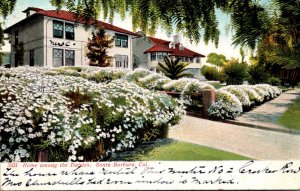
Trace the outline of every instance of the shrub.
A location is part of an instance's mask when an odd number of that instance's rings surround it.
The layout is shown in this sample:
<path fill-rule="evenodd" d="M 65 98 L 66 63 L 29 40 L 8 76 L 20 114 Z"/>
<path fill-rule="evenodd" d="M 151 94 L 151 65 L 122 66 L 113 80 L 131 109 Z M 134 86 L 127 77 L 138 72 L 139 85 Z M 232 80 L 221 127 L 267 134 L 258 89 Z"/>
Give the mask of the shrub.
<path fill-rule="evenodd" d="M 96 161 L 110 153 L 134 147 L 139 142 L 149 139 L 150 134 L 152 139 L 164 136 L 168 127 L 177 123 L 184 111 L 181 103 L 166 95 L 160 94 L 143 89 L 138 86 L 122 80 L 115 80 L 108 84 L 100 84 L 78 77 L 60 75 L 56 76 L 46 75 L 47 69 L 20 67 L 13 69 L 0 69 L 0 73 L 4 74 L 0 79 L 0 138 L 1 142 L 0 153 L 0 161 L 26 161 L 30 160 L 32 152 L 38 149 L 50 149 L 52 159 L 63 161 L 67 160 L 72 161 Z M 4 77 L 8 72 L 10 77 Z M 53 151 L 60 151 L 60 155 Z"/>
<path fill-rule="evenodd" d="M 263 102 L 264 98 L 264 97 L 257 93 L 253 87 L 249 85 L 240 85 L 240 88 L 244 90 L 248 95 L 251 105 L 256 105 L 254 104 L 259 103 Z"/>
<path fill-rule="evenodd" d="M 153 73 L 150 74 L 145 76 L 145 77 L 138 79 L 136 83 L 142 87 L 147 89 L 154 90 L 163 90 L 163 85 L 171 81 L 172 80 L 159 74 L 153 72 Z"/>
<path fill-rule="evenodd" d="M 193 75 L 185 72 L 189 69 L 186 67 L 190 64 L 187 62 L 180 62 L 180 58 L 176 58 L 175 60 L 167 56 L 165 56 L 164 59 L 164 63 L 158 63 L 158 69 L 164 73 L 164 75 L 171 79 L 175 80 L 184 77 L 189 77 Z"/>
<path fill-rule="evenodd" d="M 220 79 L 220 74 L 216 67 L 206 66 L 204 66 L 201 68 L 201 72 L 204 77 L 208 80 L 212 80 L 217 81 Z"/>
<path fill-rule="evenodd" d="M 244 91 L 244 89 L 237 85 L 238 86 L 231 85 L 229 86 L 227 86 L 220 89 L 222 89 L 227 91 L 231 93 L 237 97 L 244 107 L 249 107 L 251 104 L 248 94 Z"/>
<path fill-rule="evenodd" d="M 146 69 L 141 68 L 137 68 L 139 69 L 136 69 L 132 71 L 127 73 L 125 77 L 126 80 L 130 82 L 138 82 L 140 78 L 142 78 L 152 73 L 152 72 Z"/>
<path fill-rule="evenodd" d="M 281 94 L 281 91 L 278 87 L 272 86 L 268 84 L 258 84 L 253 87 L 258 88 L 263 91 L 260 92 L 263 92 L 264 96 L 266 100 L 277 97 L 278 96 Z"/>
<path fill-rule="evenodd" d="M 238 116 L 243 112 L 242 105 L 241 103 L 236 96 L 231 93 L 224 90 L 218 90 L 217 93 L 217 101 L 211 105 L 209 109 L 208 108 L 209 116 L 216 119 L 233 119 Z"/>
<path fill-rule="evenodd" d="M 275 77 L 271 77 L 271 79 L 270 77 L 268 81 L 269 83 L 270 84 L 273 86 L 279 86 L 281 84 L 281 80 L 280 79 Z"/>
<path fill-rule="evenodd" d="M 249 75 L 247 71 L 247 64 L 243 63 L 239 63 L 238 61 L 233 59 L 233 60 L 230 61 L 226 63 L 222 70 L 223 76 L 224 74 L 224 79 L 228 86 L 229 85 L 237 85 L 241 84 L 247 79 Z"/>
<path fill-rule="evenodd" d="M 233 119 L 237 116 L 241 114 L 243 110 L 242 106 L 247 107 L 253 105 L 258 104 L 280 95 L 281 91 L 278 87 L 272 86 L 268 84 L 259 84 L 257 85 L 245 85 L 229 86 L 222 88 L 217 91 L 217 99 L 215 103 L 213 103 L 209 109 L 209 114 L 212 118 L 221 119 Z"/>
<path fill-rule="evenodd" d="M 207 88 L 211 89 L 215 89 L 212 85 L 205 83 L 199 82 L 199 81 L 195 79 L 185 78 L 180 78 L 182 79 L 174 80 L 170 81 L 170 82 L 165 84 L 163 87 L 164 90 L 171 91 L 187 93 L 191 94 L 194 93 L 200 93 L 203 89 Z"/>
<path fill-rule="evenodd" d="M 270 75 L 265 69 L 264 67 L 260 66 L 257 64 L 253 64 L 249 66 L 249 76 L 250 74 L 249 83 L 252 84 L 265 83 L 267 82 Z"/>

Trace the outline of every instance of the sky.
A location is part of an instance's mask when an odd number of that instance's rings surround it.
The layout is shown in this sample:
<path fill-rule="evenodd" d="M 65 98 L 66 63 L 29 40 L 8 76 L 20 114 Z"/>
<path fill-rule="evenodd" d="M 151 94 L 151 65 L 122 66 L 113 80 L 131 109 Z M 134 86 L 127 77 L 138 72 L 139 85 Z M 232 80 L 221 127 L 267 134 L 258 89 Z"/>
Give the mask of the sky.
<path fill-rule="evenodd" d="M 188 39 L 182 37 L 181 40 L 184 46 L 190 49 L 200 53 L 207 56 L 209 53 L 214 52 L 219 54 L 223 54 L 229 59 L 232 57 L 236 58 L 240 58 L 239 47 L 234 47 L 231 43 L 232 34 L 229 31 L 228 35 L 225 29 L 228 24 L 229 24 L 230 20 L 229 16 L 224 14 L 217 10 L 217 18 L 219 22 L 219 29 L 221 33 L 220 36 L 218 48 L 215 47 L 214 43 L 209 43 L 206 45 L 201 38 L 200 43 L 196 44 L 195 43 L 191 44 Z M 12 14 L 7 17 L 4 24 L 4 28 L 8 27 L 25 18 L 27 16 L 22 11 L 29 7 L 36 7 L 44 9 L 57 9 L 52 6 L 49 0 L 17 0 L 16 6 Z M 112 24 L 119 27 L 132 31 L 132 27 L 131 20 L 130 16 L 128 14 L 125 20 L 121 20 L 120 16 L 116 14 L 116 15 Z M 158 29 L 155 35 L 155 37 L 167 40 L 172 40 L 172 36 L 167 36 L 166 32 L 161 29 Z M 10 46 L 8 42 L 5 42 L 6 45 L 3 47 L 3 51 L 10 51 Z M 103 21 L 108 22 L 107 20 L 104 20 L 100 17 L 99 19 Z"/>

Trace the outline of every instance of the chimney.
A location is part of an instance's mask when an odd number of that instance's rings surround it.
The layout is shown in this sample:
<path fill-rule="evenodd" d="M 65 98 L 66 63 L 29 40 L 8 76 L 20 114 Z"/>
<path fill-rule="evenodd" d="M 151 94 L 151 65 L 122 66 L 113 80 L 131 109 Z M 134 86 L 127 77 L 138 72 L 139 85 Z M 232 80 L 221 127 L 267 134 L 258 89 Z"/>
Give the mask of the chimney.
<path fill-rule="evenodd" d="M 41 9 L 32 7 L 28 7 L 27 9 L 22 12 L 26 14 L 26 17 L 28 17 L 32 15 L 38 11 L 39 10 L 43 10 Z"/>
<path fill-rule="evenodd" d="M 143 31 L 140 31 L 136 32 L 137 34 L 143 37 L 145 37 L 146 36 L 144 32 Z"/>
<path fill-rule="evenodd" d="M 179 50 L 184 50 L 184 47 L 182 43 L 179 43 Z"/>
<path fill-rule="evenodd" d="M 181 38 L 179 34 L 175 34 L 173 37 L 173 42 L 176 44 L 180 43 L 181 39 Z"/>

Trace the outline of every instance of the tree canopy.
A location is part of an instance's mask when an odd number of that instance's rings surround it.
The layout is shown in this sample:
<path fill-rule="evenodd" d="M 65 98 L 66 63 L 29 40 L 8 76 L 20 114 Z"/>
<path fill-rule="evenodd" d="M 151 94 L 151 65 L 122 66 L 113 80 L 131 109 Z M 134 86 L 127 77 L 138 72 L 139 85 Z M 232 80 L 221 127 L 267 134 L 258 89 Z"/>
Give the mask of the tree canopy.
<path fill-rule="evenodd" d="M 4 38 L 2 24 L 4 23 L 1 23 L 1 19 L 3 19 L 4 20 L 13 10 L 15 6 L 17 0 L 1 0 L 0 3 L 0 52 L 2 51 L 2 47 L 4 44 Z M 2 62 L 2 58 L 3 54 L 0 54 L 0 66 Z"/>
<path fill-rule="evenodd" d="M 225 55 L 221 54 L 214 53 L 210 53 L 209 55 L 208 53 L 207 60 L 206 62 L 214 65 L 220 67 L 224 66 L 224 64 L 227 60 Z"/>
<path fill-rule="evenodd" d="M 92 33 L 92 39 L 88 38 L 87 51 L 86 55 L 90 60 L 90 65 L 102 67 L 106 67 L 110 65 L 109 61 L 112 57 L 107 55 L 107 49 L 112 47 L 113 46 L 114 38 L 107 34 L 103 28 L 98 28 L 97 31 L 93 32 Z"/>

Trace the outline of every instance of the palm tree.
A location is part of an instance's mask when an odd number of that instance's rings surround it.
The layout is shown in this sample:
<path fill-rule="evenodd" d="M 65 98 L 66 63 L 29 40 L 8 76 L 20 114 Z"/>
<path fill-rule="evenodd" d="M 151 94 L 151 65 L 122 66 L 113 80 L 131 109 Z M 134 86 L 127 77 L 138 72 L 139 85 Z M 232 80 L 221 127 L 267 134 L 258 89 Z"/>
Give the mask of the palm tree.
<path fill-rule="evenodd" d="M 178 79 L 182 77 L 191 77 L 191 74 L 185 73 L 184 73 L 187 69 L 186 67 L 190 64 L 185 62 L 180 62 L 180 58 L 172 59 L 167 56 L 165 56 L 164 59 L 164 63 L 158 63 L 158 69 L 162 71 L 165 75 L 166 76 L 172 79 Z"/>

